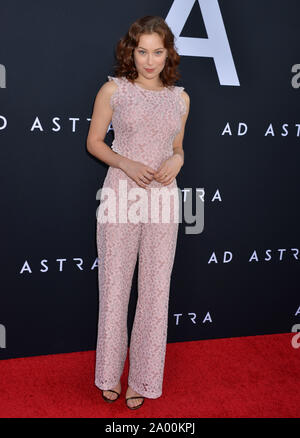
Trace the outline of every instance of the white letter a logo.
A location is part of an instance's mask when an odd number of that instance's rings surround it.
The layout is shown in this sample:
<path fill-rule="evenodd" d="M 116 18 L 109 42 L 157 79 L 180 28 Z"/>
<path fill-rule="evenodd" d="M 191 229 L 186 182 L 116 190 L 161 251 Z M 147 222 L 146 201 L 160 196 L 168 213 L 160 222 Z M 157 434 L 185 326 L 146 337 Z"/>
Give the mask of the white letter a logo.
<path fill-rule="evenodd" d="M 196 0 L 174 0 L 169 12 L 165 20 L 173 32 L 176 39 L 176 44 L 179 54 L 186 56 L 209 57 L 213 58 L 219 79 L 221 85 L 240 85 L 234 63 L 226 33 L 218 2 L 217 0 L 198 0 L 206 29 L 208 38 L 203 38 L 181 37 L 179 36 L 187 20 Z"/>

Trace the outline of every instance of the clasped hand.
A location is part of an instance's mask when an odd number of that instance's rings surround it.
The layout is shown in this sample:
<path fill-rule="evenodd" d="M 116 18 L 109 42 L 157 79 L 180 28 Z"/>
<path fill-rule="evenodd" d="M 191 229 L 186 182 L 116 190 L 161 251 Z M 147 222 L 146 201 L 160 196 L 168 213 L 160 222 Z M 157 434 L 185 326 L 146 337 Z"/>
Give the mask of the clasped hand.
<path fill-rule="evenodd" d="M 159 182 L 164 186 L 168 185 L 172 182 L 179 172 L 183 164 L 182 157 L 178 154 L 174 154 L 162 163 L 158 170 L 156 171 L 150 167 L 138 161 L 131 160 L 127 161 L 123 168 L 126 174 L 134 180 L 140 187 L 146 188 L 149 183 L 154 179 Z"/>

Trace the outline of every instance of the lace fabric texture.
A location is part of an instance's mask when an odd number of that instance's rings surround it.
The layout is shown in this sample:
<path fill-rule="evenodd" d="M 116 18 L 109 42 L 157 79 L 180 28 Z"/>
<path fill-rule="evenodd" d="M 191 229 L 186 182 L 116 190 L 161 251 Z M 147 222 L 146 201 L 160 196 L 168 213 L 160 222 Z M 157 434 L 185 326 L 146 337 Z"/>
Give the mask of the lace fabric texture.
<path fill-rule="evenodd" d="M 176 196 L 177 184 L 176 179 L 166 187 L 154 180 L 145 189 L 148 193 L 151 188 L 166 188 L 174 194 L 170 199 L 170 222 L 152 223 L 150 218 L 151 208 L 150 201 L 148 207 L 148 222 L 102 222 L 97 221 L 97 237 L 99 300 L 99 310 L 95 373 L 95 385 L 102 390 L 110 389 L 116 386 L 122 375 L 128 349 L 127 316 L 134 269 L 138 260 L 138 297 L 130 341 L 128 385 L 138 393 L 149 398 L 159 398 L 162 392 L 167 337 L 170 285 L 178 234 L 178 223 L 174 219 L 179 207 L 179 200 Z M 181 116 L 186 112 L 186 105 L 181 93 L 184 88 L 176 86 L 157 91 L 144 89 L 123 77 L 107 77 L 119 86 L 111 97 L 110 103 L 113 110 L 112 123 L 115 135 L 112 148 L 116 152 L 133 160 L 140 161 L 157 170 L 163 161 L 173 155 L 173 140 L 181 128 Z M 119 168 L 109 167 L 103 185 L 113 189 L 116 195 L 116 218 L 119 212 L 119 181 L 127 183 L 127 190 L 140 187 Z M 156 207 L 161 214 L 165 201 L 162 195 Z M 127 212 L 128 212 L 136 200 L 127 200 Z"/>

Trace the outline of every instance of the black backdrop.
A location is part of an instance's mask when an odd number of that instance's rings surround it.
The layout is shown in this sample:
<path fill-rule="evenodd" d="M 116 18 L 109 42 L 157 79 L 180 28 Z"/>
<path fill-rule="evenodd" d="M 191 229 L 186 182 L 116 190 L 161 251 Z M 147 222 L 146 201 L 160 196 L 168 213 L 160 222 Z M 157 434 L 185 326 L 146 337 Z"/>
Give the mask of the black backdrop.
<path fill-rule="evenodd" d="M 133 21 L 144 15 L 159 15 L 164 17 L 174 32 L 181 57 L 179 85 L 183 85 L 192 100 L 184 141 L 185 164 L 177 178 L 180 189 L 190 188 L 194 201 L 197 188 L 205 190 L 205 209 L 204 228 L 200 234 L 186 234 L 184 221 L 180 226 L 170 292 L 168 342 L 291 332 L 292 325 L 299 322 L 299 188 L 300 128 L 299 95 L 300 91 L 299 24 L 300 5 L 298 0 L 217 0 L 197 1 L 149 0 L 46 2 L 29 0 L 2 2 L 0 18 L 1 45 L 0 50 L 0 127 L 2 231 L 1 248 L 0 358 L 7 358 L 95 349 L 98 313 L 96 233 L 96 192 L 101 187 L 108 168 L 86 151 L 86 140 L 96 92 L 113 72 L 115 45 Z M 137 294 L 137 266 L 129 306 L 128 328 L 131 332 Z M 220 29 L 219 10 L 225 32 L 219 42 L 212 37 Z M 216 42 L 218 52 L 211 53 L 206 39 Z M 111 146 L 114 128 L 110 126 L 105 142 Z M 191 10 L 185 19 L 181 6 Z"/>

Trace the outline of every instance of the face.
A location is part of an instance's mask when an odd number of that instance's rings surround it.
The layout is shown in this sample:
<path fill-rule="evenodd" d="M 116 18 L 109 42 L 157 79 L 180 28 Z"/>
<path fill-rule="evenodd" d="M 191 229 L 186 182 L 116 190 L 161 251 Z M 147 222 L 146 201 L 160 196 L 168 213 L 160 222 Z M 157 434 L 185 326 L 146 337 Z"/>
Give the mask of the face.
<path fill-rule="evenodd" d="M 158 76 L 163 69 L 165 65 L 167 54 L 167 50 L 164 46 L 163 42 L 160 36 L 156 32 L 151 34 L 141 34 L 138 45 L 134 50 L 134 60 L 136 68 L 139 74 L 144 77 L 149 79 Z"/>

